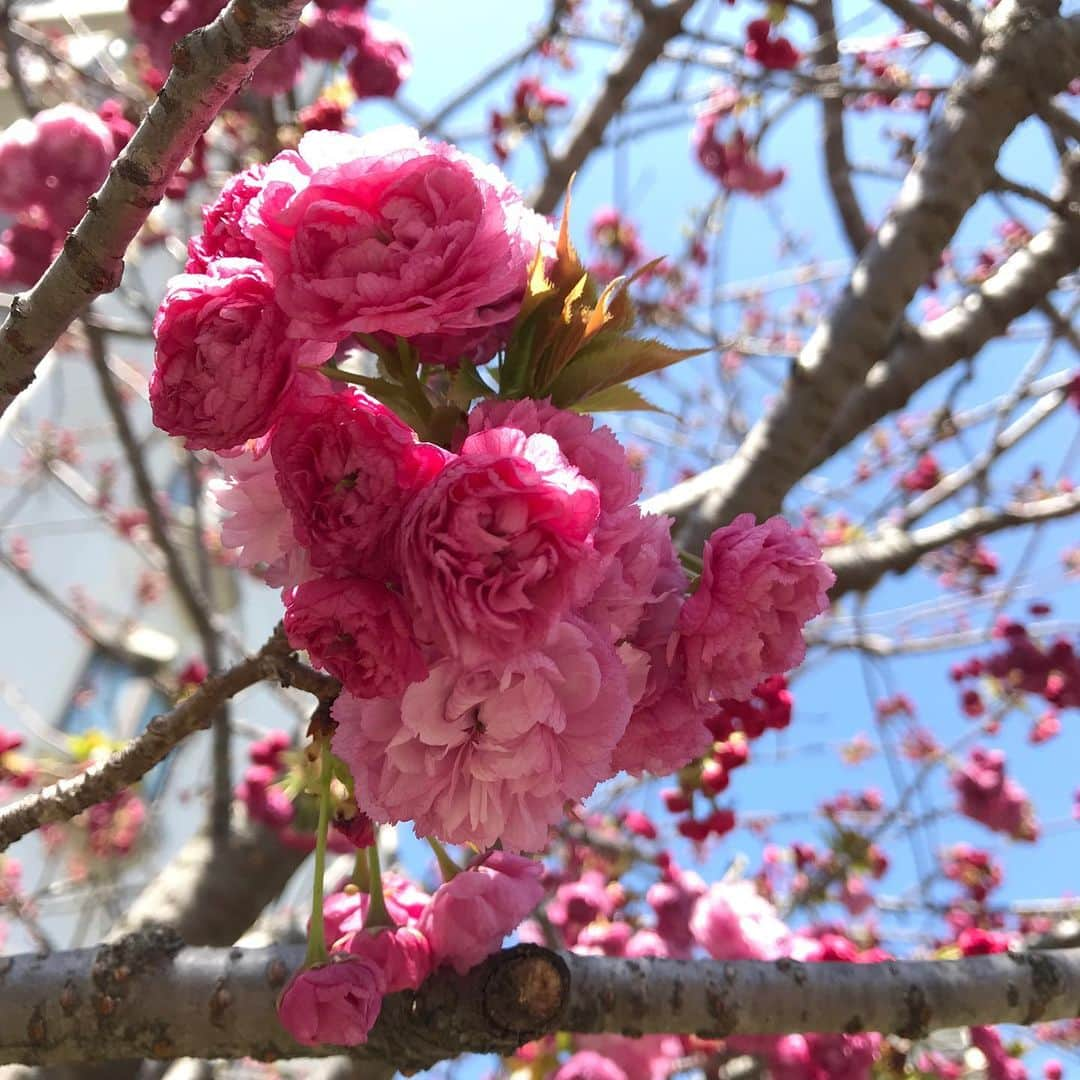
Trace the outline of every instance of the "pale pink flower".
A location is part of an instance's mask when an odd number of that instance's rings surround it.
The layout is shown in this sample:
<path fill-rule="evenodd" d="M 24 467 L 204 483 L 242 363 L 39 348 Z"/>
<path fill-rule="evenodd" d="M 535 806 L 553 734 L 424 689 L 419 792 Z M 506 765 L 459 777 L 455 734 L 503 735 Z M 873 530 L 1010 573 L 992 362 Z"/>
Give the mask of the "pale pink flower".
<path fill-rule="evenodd" d="M 290 410 L 277 424 L 270 444 L 282 499 L 291 514 L 295 539 L 309 549 L 313 567 L 332 573 L 378 575 L 387 571 L 393 561 L 393 549 L 405 504 L 442 466 L 448 456 L 436 446 L 418 442 L 416 434 L 383 405 L 361 393 L 350 390 L 342 393 L 311 398 Z"/>
<path fill-rule="evenodd" d="M 241 567 L 260 571 L 268 584 L 277 587 L 299 584 L 313 576 L 306 550 L 298 544 L 293 535 L 291 518 L 281 499 L 272 459 L 268 453 L 257 454 L 252 444 L 237 452 L 219 454 L 223 477 L 211 481 L 208 486 L 210 496 L 224 514 L 220 531 L 221 546 L 237 551 L 237 561 Z"/>
<path fill-rule="evenodd" d="M 496 170 L 444 144 L 423 140 L 412 130 L 396 126 L 359 138 L 340 132 L 308 132 L 295 151 L 282 152 L 267 168 L 266 186 L 244 216 L 245 227 L 276 272 L 279 302 L 292 317 L 292 335 L 338 342 L 353 332 L 390 334 L 408 338 L 421 334 L 470 332 L 507 324 L 518 312 L 536 239 L 521 225 L 528 220 L 520 196 Z"/>
<path fill-rule="evenodd" d="M 346 66 L 346 74 L 357 99 L 382 97 L 393 98 L 412 72 L 412 63 L 408 38 L 385 22 L 368 18 L 364 20 L 363 32 L 355 42 L 355 53 Z"/>
<path fill-rule="evenodd" d="M 173 435 L 185 437 L 189 449 L 228 449 L 265 434 L 276 418 L 290 388 L 299 362 L 317 360 L 318 355 L 285 338 L 285 317 L 274 303 L 272 286 L 262 265 L 249 259 L 222 259 L 214 263 L 208 275 L 183 274 L 172 279 L 155 319 L 155 368 L 149 386 L 155 425 Z"/>
<path fill-rule="evenodd" d="M 667 1080 L 675 1061 L 684 1056 L 682 1039 L 672 1035 L 645 1035 L 638 1038 L 631 1038 L 615 1035 L 578 1036 L 576 1042 L 581 1051 L 589 1050 L 599 1054 L 620 1068 L 627 1080 Z"/>
<path fill-rule="evenodd" d="M 752 514 L 742 514 L 729 525 L 716 530 L 706 544 L 703 556 L 704 568 L 698 590 L 684 603 L 678 622 L 680 653 L 685 659 L 688 684 L 698 701 L 748 698 L 756 684 L 768 675 L 782 673 L 798 665 L 806 654 L 801 626 L 828 607 L 827 590 L 836 578 L 822 561 L 819 547 L 812 538 L 799 534 L 779 516 L 755 526 Z"/>
<path fill-rule="evenodd" d="M 409 684 L 427 676 L 427 665 L 413 635 L 407 610 L 400 597 L 378 579 L 356 576 L 345 578 L 320 578 L 301 585 L 287 594 L 284 627 L 292 647 L 307 650 L 313 664 L 335 676 L 349 692 L 359 697 L 389 697 L 402 693 Z"/>
<path fill-rule="evenodd" d="M 285 988 L 278 1002 L 278 1015 L 282 1024 L 299 1043 L 311 1046 L 326 1044 L 350 1046 L 364 1043 L 378 1016 L 387 985 L 381 969 L 369 957 L 334 957 L 328 964 L 299 971 Z"/>
<path fill-rule="evenodd" d="M 716 960 L 758 959 L 771 960 L 790 954 L 791 934 L 771 903 L 759 894 L 753 883 L 746 880 L 715 884 L 697 901 L 690 922 L 690 929 L 695 939 Z"/>
<path fill-rule="evenodd" d="M 504 851 L 493 851 L 479 864 L 456 875 L 437 889 L 429 906 L 421 917 L 419 927 L 430 941 L 437 964 L 447 964 L 460 974 L 464 974 L 500 948 L 504 939 L 530 914 L 543 897 L 542 864 Z"/>
<path fill-rule="evenodd" d="M 417 833 L 486 848 L 500 839 L 508 850 L 538 850 L 545 845 L 549 826 L 561 818 L 565 802 L 586 797 L 598 782 L 611 776 L 611 751 L 624 729 L 630 708 L 625 670 L 611 646 L 589 625 L 570 619 L 555 628 L 543 648 L 521 653 L 509 661 L 468 668 L 449 658 L 434 665 L 427 679 L 408 688 L 401 699 L 361 700 L 344 693 L 336 702 L 334 748 L 354 772 L 359 805 L 378 822 L 415 820 Z"/>
<path fill-rule="evenodd" d="M 479 663 L 538 645 L 568 610 L 595 562 L 591 536 L 597 520 L 599 502 L 596 488 L 567 463 L 550 435 L 525 435 L 514 428 L 496 428 L 468 437 L 459 455 L 406 509 L 399 537 L 399 554 L 406 594 L 417 620 L 418 634 L 468 663 Z"/>
<path fill-rule="evenodd" d="M 630 955 L 627 950 L 634 935 L 633 929 L 628 923 L 619 921 L 612 922 L 596 921 L 584 927 L 579 934 L 573 950 L 583 954 L 617 956 Z"/>

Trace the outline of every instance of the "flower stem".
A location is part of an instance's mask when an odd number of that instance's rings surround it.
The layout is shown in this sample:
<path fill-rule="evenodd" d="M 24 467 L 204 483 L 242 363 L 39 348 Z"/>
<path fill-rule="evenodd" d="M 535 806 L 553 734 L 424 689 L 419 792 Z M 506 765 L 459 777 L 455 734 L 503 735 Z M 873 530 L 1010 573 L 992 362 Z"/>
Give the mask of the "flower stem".
<path fill-rule="evenodd" d="M 444 882 L 448 882 L 463 870 L 451 857 L 440 842 L 435 837 L 426 837 L 427 842 L 435 855 Z"/>
<path fill-rule="evenodd" d="M 351 881 L 361 893 L 371 893 L 371 882 L 368 861 L 368 854 L 365 848 L 356 853 Z"/>
<path fill-rule="evenodd" d="M 394 924 L 389 915 L 386 907 L 382 884 L 381 870 L 378 846 L 378 838 L 376 833 L 375 842 L 367 849 L 369 876 L 369 890 L 370 900 L 367 915 L 364 922 L 364 929 L 374 929 L 380 927 L 392 927 Z"/>
<path fill-rule="evenodd" d="M 315 853 L 311 913 L 305 967 L 326 962 L 328 955 L 325 938 L 323 909 L 325 865 L 331 798 L 330 791 L 333 767 L 332 758 L 327 740 L 323 739 L 317 743 L 321 757 L 321 765 L 318 790 L 319 804 L 319 815 Z"/>

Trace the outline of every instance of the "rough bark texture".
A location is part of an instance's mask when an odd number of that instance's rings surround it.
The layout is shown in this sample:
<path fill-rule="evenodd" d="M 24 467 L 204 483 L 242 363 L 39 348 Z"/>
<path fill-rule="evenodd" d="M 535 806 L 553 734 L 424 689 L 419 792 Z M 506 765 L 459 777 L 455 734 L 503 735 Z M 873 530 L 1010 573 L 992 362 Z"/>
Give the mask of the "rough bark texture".
<path fill-rule="evenodd" d="M 37 366 L 72 320 L 98 295 L 115 289 L 121 281 L 125 252 L 197 140 L 270 49 L 289 39 L 305 0 L 232 0 L 212 24 L 183 38 L 174 49 L 174 64 L 168 80 L 135 133 L 115 162 L 102 188 L 89 200 L 87 211 L 46 273 L 29 292 L 15 299 L 0 331 L 0 415 L 33 380 Z"/>
<path fill-rule="evenodd" d="M 1080 16 L 1054 18 L 1055 4 L 1016 1 L 1002 4 L 990 15 L 984 56 L 949 95 L 927 143 L 904 183 L 892 212 L 862 255 L 841 298 L 805 346 L 772 410 L 755 425 L 734 458 L 716 474 L 716 482 L 683 524 L 680 540 L 694 551 L 715 527 L 746 510 L 762 518 L 778 511 L 789 489 L 805 472 L 849 391 L 863 382 L 874 363 L 886 356 L 906 307 L 919 286 L 926 281 L 968 209 L 992 181 L 996 156 L 1008 135 L 1054 93 L 1065 87 L 1080 65 Z"/>
<path fill-rule="evenodd" d="M 871 964 L 638 960 L 558 954 L 534 946 L 521 946 L 493 956 L 463 977 L 441 970 L 419 989 L 387 998 L 363 1055 L 393 1061 L 400 1070 L 420 1069 L 467 1051 L 507 1053 L 530 1039 L 549 1032 L 684 1033 L 712 1037 L 753 1033 L 882 1031 L 915 1038 L 937 1028 L 1000 1022 L 1027 1023 L 1074 1016 L 1080 999 L 1080 950 L 1007 954 L 959 960 Z M 169 933 L 146 933 L 92 950 L 0 959 L 0 1060 L 37 1064 L 143 1056 L 160 1058 L 253 1056 L 258 1059 L 312 1055 L 285 1035 L 275 1018 L 275 998 L 303 957 L 301 945 L 257 950 L 185 948 Z"/>
<path fill-rule="evenodd" d="M 189 945 L 229 946 L 239 939 L 254 923 L 263 909 L 278 897 L 293 874 L 305 860 L 308 853 L 283 845 L 272 830 L 251 821 L 236 825 L 224 844 L 203 833 L 192 838 L 136 899 L 109 936 L 113 939 L 150 928 L 167 928 Z"/>

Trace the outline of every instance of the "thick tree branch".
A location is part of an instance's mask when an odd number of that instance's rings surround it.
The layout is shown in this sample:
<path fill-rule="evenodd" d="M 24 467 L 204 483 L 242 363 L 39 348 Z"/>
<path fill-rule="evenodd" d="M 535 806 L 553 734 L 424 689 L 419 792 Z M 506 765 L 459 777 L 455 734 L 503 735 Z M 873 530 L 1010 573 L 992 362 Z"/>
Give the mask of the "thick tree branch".
<path fill-rule="evenodd" d="M 844 294 L 806 344 L 782 393 L 765 417 L 756 424 L 733 459 L 725 465 L 718 484 L 683 526 L 681 539 L 691 551 L 701 545 L 713 528 L 744 510 L 763 518 L 779 509 L 788 490 L 805 473 L 817 447 L 850 390 L 862 382 L 874 363 L 886 355 L 906 306 L 919 286 L 926 280 L 966 212 L 992 180 L 997 152 L 1012 130 L 1044 100 L 1067 83 L 1080 65 L 1080 17 L 1039 19 L 1033 5 L 1015 0 L 1000 5 L 991 15 L 986 54 L 952 92 L 932 130 L 928 145 L 909 173 L 891 213 L 861 257 Z"/>
<path fill-rule="evenodd" d="M 210 676 L 193 693 L 170 712 L 152 719 L 146 730 L 104 761 L 69 779 L 59 781 L 0 810 L 0 851 L 43 824 L 67 820 L 137 781 L 159 762 L 183 739 L 207 726 L 213 713 L 225 700 L 264 679 L 291 675 L 291 667 L 285 662 L 290 650 L 283 633 L 279 629 L 257 654 L 218 676 Z"/>
<path fill-rule="evenodd" d="M 1080 248 L 1080 220 L 1063 217 L 1055 220 L 1012 256 L 981 286 L 943 316 L 917 330 L 907 330 L 885 358 L 871 369 L 863 385 L 846 400 L 824 438 L 812 455 L 808 466 L 813 469 L 850 444 L 858 435 L 890 413 L 903 409 L 915 392 L 963 358 L 973 357 L 990 341 L 1001 335 L 1014 320 L 1035 308 L 1060 279 L 1076 267 Z"/>
<path fill-rule="evenodd" d="M 274 902 L 309 853 L 283 844 L 276 832 L 254 821 L 240 821 L 231 831 L 226 843 L 215 843 L 211 836 L 203 832 L 190 839 L 126 910 L 118 925 L 110 932 L 110 939 L 152 928 L 166 928 L 190 945 L 230 946 L 248 930 L 268 903 Z"/>
<path fill-rule="evenodd" d="M 607 127 L 648 70 L 664 51 L 666 45 L 680 33 L 684 19 L 696 0 L 669 0 L 663 4 L 650 3 L 638 8 L 642 13 L 642 26 L 634 42 L 617 56 L 596 96 L 582 108 L 579 117 L 553 155 L 542 183 L 530 200 L 533 207 L 541 214 L 552 213 L 565 192 L 572 176 L 579 170 L 589 156 L 602 141 Z"/>
<path fill-rule="evenodd" d="M 119 286 L 125 252 L 197 140 L 270 49 L 289 38 L 303 6 L 303 0 L 232 0 L 210 26 L 191 33 L 174 47 L 174 65 L 167 82 L 127 146 L 114 163 L 102 188 L 88 201 L 88 209 L 45 274 L 29 292 L 15 300 L 0 330 L 0 414 L 33 380 L 36 367 L 71 321 L 97 296 Z"/>
<path fill-rule="evenodd" d="M 886 573 L 905 573 L 923 556 L 956 542 L 1018 526 L 1026 526 L 1050 521 L 1080 513 L 1080 490 L 1027 503 L 1013 504 L 1003 509 L 973 508 L 946 520 L 911 532 L 893 528 L 880 537 L 824 549 L 825 558 L 838 578 L 829 594 L 834 599 L 849 591 L 867 591 Z"/>
<path fill-rule="evenodd" d="M 804 471 L 811 471 L 848 446 L 861 433 L 891 413 L 902 409 L 920 388 L 964 358 L 974 357 L 988 342 L 1001 335 L 1013 321 L 1038 306 L 1061 278 L 1075 268 L 1080 248 L 1080 222 L 1073 216 L 1054 219 L 1023 248 L 1011 255 L 991 277 L 946 314 L 919 328 L 904 328 L 884 358 L 871 368 L 862 386 L 855 390 L 840 408 L 827 433 L 807 459 Z M 726 465 L 719 464 L 649 499 L 644 507 L 651 512 L 674 515 L 680 523 L 692 515 L 696 507 L 725 481 Z"/>
<path fill-rule="evenodd" d="M 1025 1024 L 1074 1016 L 1080 993 L 1080 949 L 1010 954 L 952 960 L 872 964 L 639 960 L 559 954 L 524 945 L 496 955 L 463 977 L 441 970 L 417 991 L 388 997 L 363 1055 L 387 1059 L 406 1071 L 420 1069 L 467 1051 L 508 1053 L 527 1040 L 548 1032 L 640 1034 L 666 1032 L 722 1037 L 734 1034 L 879 1031 L 915 1038 L 939 1028 L 1006 1022 Z M 169 1059 L 186 1056 L 275 1058 L 312 1055 L 285 1035 L 274 1014 L 275 997 L 304 954 L 301 945 L 257 950 L 184 948 L 173 935 L 150 933 L 91 950 L 0 959 L 0 1060 L 43 1064 L 141 1056 Z"/>

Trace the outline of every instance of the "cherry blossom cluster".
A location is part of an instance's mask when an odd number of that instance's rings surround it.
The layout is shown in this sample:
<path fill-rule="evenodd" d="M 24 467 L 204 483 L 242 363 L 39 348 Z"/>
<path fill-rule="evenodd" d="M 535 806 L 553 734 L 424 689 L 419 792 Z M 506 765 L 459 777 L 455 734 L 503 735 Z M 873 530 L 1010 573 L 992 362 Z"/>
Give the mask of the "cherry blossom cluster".
<path fill-rule="evenodd" d="M 735 829 L 736 817 L 732 810 L 717 805 L 716 798 L 728 789 L 733 771 L 747 764 L 750 759 L 750 744 L 769 730 L 785 730 L 791 723 L 793 698 L 783 675 L 775 675 L 761 681 L 746 698 L 721 700 L 706 722 L 714 742 L 694 765 L 679 771 L 677 788 L 667 789 L 662 794 L 668 812 L 682 816 L 677 823 L 678 833 L 696 842 L 703 842 L 711 835 L 722 836 Z"/>
<path fill-rule="evenodd" d="M 283 992 L 277 1009 L 283 1024 L 298 1041 L 307 1045 L 330 1044 L 348 1046 L 364 1043 L 379 1014 L 384 995 L 418 987 L 436 969 L 445 965 L 462 975 L 499 949 L 504 939 L 534 909 L 543 896 L 540 864 L 513 854 L 494 851 L 452 876 L 431 895 L 404 877 L 388 872 L 379 876 L 378 883 L 367 892 L 351 884 L 327 897 L 322 909 L 323 938 L 330 948 L 327 960 L 298 972 Z"/>
<path fill-rule="evenodd" d="M 235 792 L 237 800 L 244 806 L 248 817 L 272 830 L 283 845 L 302 851 L 311 851 L 315 849 L 318 811 L 313 799 L 305 793 L 310 765 L 305 755 L 292 746 L 291 740 L 285 732 L 276 730 L 249 744 L 249 764 Z M 369 846 L 375 841 L 371 822 L 358 812 L 351 800 L 342 796 L 332 806 L 332 828 L 328 837 L 328 850 L 344 854 Z"/>
<path fill-rule="evenodd" d="M 637 508 L 640 478 L 611 431 L 538 395 L 435 410 L 438 386 L 499 354 L 502 379 L 515 356 L 525 379 L 536 379 L 549 357 L 522 352 L 514 320 L 544 293 L 535 276 L 546 261 L 556 278 L 571 256 L 496 169 L 404 128 L 360 138 L 314 132 L 266 166 L 255 166 L 229 181 L 189 248 L 188 272 L 172 280 L 158 314 L 156 367 L 149 391 L 156 424 L 195 447 L 218 450 L 227 478 L 216 496 L 226 514 L 221 542 L 283 592 L 289 641 L 341 682 L 334 750 L 352 769 L 359 808 L 377 822 L 413 821 L 420 835 L 511 850 L 540 850 L 565 807 L 620 771 L 668 773 L 698 756 L 711 742 L 708 721 L 725 700 L 748 698 L 759 681 L 801 662 L 803 624 L 824 609 L 831 576 L 814 541 L 777 517 L 758 526 L 748 514 L 717 531 L 706 545 L 694 594 L 670 537 L 670 521 Z M 376 351 L 382 375 L 355 378 L 384 401 L 341 381 L 358 343 Z"/>
<path fill-rule="evenodd" d="M 970 680 L 987 680 L 1001 697 L 1026 694 L 1041 698 L 1050 706 L 1056 720 L 1057 710 L 1080 707 L 1080 659 L 1074 644 L 1063 637 L 1045 645 L 1033 639 L 1023 623 L 1012 619 L 1004 618 L 994 627 L 995 636 L 1004 640 L 1004 648 L 985 657 L 973 657 L 952 667 L 950 673 L 953 681 L 962 684 Z M 963 696 L 965 711 L 978 716 L 982 714 L 981 697 L 976 687 L 967 686 Z M 1038 611 L 1044 614 L 1050 609 L 1041 606 Z"/>
<path fill-rule="evenodd" d="M 492 153 L 500 163 L 505 162 L 516 147 L 529 132 L 536 128 L 542 128 L 548 123 L 548 111 L 565 108 L 571 101 L 565 93 L 546 85 L 536 76 L 522 76 L 515 85 L 511 98 L 511 106 L 507 111 L 491 110 L 489 120 Z"/>
<path fill-rule="evenodd" d="M 102 107 L 105 118 L 74 105 L 64 104 L 40 112 L 31 119 L 18 119 L 0 135 L 0 209 L 16 217 L 0 236 L 0 284 L 32 284 L 44 273 L 67 233 L 82 217 L 88 197 L 100 186 L 116 153 L 126 142 L 133 129 L 112 100 Z"/>
<path fill-rule="evenodd" d="M 271 51 L 254 71 L 249 90 L 263 96 L 288 92 L 298 83 L 305 58 L 322 62 L 344 62 L 347 78 L 357 98 L 393 97 L 409 76 L 412 68 L 409 43 L 397 30 L 365 14 L 366 0 L 319 0 L 306 10 L 294 36 Z M 143 71 L 144 80 L 155 89 L 161 86 L 171 65 L 171 49 L 182 36 L 213 21 L 225 6 L 225 0 L 129 0 L 128 9 L 135 35 L 145 51 L 150 65 Z"/>
<path fill-rule="evenodd" d="M 1003 833 L 1021 841 L 1034 842 L 1038 837 L 1039 829 L 1030 799 L 1022 787 L 1005 772 L 1006 756 L 1003 750 L 977 747 L 970 751 L 967 761 L 953 770 L 950 776 L 950 783 L 959 798 L 959 809 L 961 813 L 995 831 Z"/>
<path fill-rule="evenodd" d="M 544 910 L 548 933 L 556 933 L 559 944 L 583 955 L 689 959 L 704 954 L 720 960 L 771 960 L 788 957 L 807 962 L 877 962 L 889 956 L 878 948 L 861 949 L 834 927 L 817 927 L 793 932 L 781 919 L 773 905 L 747 879 L 708 885 L 694 872 L 681 869 L 666 853 L 660 853 L 660 878 L 646 889 L 643 906 L 618 881 L 609 879 L 610 869 L 586 868 L 579 877 L 553 881 L 554 891 Z M 669 1075 L 678 1060 L 719 1049 L 731 1054 L 752 1053 L 765 1059 L 771 1075 L 803 1079 L 842 1076 L 852 1079 L 869 1077 L 882 1040 L 876 1034 L 830 1035 L 807 1034 L 776 1037 L 737 1036 L 720 1042 L 687 1036 L 656 1035 L 633 1039 L 614 1035 L 574 1036 L 571 1048 L 550 1038 L 518 1050 L 517 1058 L 561 1079 L 603 1077 L 607 1080 L 641 1080 Z M 521 936 L 542 941 L 539 926 L 526 923 Z"/>

